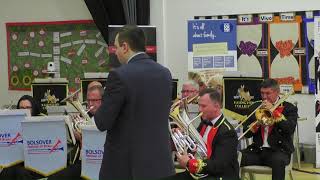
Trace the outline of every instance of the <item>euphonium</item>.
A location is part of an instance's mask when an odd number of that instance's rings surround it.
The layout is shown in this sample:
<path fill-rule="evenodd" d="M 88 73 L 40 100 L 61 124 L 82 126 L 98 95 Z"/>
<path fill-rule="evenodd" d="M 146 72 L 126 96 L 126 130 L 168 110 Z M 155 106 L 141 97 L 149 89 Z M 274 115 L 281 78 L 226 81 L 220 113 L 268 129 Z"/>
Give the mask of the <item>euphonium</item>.
<path fill-rule="evenodd" d="M 89 112 L 85 110 L 79 100 L 73 100 L 74 96 L 80 91 L 80 89 L 78 90 L 61 101 L 62 102 L 67 102 L 71 104 L 80 114 L 82 117 L 83 118 L 77 117 L 73 118 L 74 120 L 73 125 L 75 130 L 76 130 L 81 133 L 81 126 L 90 125 L 94 125 L 94 124 L 93 120 L 89 117 L 88 113 Z M 90 106 L 89 109 L 90 111 Z"/>
<path fill-rule="evenodd" d="M 178 153 L 182 153 L 188 149 L 199 157 L 203 158 L 207 156 L 207 151 L 205 143 L 200 135 L 196 129 L 192 124 L 192 120 L 193 121 L 198 118 L 203 114 L 201 112 L 198 116 L 191 120 L 190 119 L 188 115 L 189 114 L 187 108 L 187 103 L 189 103 L 195 99 L 199 96 L 195 96 L 189 99 L 181 99 L 179 104 L 174 104 L 172 108 L 169 116 L 172 120 L 173 121 L 169 124 L 174 124 L 179 128 L 174 131 L 176 132 L 172 132 L 171 127 L 169 127 L 170 129 L 171 137 L 173 141 Z M 180 112 L 180 107 L 183 103 L 183 109 L 187 114 L 186 118 L 185 119 L 181 117 Z M 189 154 L 193 159 L 193 155 Z"/>

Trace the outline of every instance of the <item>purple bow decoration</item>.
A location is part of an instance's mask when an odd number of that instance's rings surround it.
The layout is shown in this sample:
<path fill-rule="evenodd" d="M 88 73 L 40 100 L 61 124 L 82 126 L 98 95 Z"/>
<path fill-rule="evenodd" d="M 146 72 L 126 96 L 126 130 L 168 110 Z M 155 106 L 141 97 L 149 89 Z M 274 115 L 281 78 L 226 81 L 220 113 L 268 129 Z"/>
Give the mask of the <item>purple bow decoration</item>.
<path fill-rule="evenodd" d="M 239 47 L 242 53 L 243 54 L 247 54 L 248 56 L 252 56 L 255 51 L 257 47 L 258 46 L 254 43 L 250 41 L 244 42 L 245 41 L 240 41 L 240 43 Z"/>

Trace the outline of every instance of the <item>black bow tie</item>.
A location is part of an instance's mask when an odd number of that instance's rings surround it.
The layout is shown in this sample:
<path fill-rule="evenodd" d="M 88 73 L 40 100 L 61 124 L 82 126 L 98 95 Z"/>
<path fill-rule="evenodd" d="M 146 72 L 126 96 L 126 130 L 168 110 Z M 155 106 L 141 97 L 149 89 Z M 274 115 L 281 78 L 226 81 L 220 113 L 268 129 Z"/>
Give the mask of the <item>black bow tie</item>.
<path fill-rule="evenodd" d="M 213 126 L 212 122 L 208 120 L 203 120 L 203 124 L 207 125 L 208 126 Z"/>

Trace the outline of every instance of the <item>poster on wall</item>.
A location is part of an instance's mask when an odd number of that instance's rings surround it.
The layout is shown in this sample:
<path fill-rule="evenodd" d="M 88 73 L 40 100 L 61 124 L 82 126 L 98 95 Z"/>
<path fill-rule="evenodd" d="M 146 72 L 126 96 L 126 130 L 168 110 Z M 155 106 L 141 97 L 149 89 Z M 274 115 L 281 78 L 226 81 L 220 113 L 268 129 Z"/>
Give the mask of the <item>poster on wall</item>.
<path fill-rule="evenodd" d="M 319 67 L 320 53 L 319 55 L 320 49 L 320 16 L 315 16 L 314 21 L 314 37 L 315 63 L 315 74 L 316 84 L 315 103 L 315 109 L 316 115 L 315 113 L 316 119 L 315 117 L 316 135 L 316 167 L 319 168 L 320 168 L 320 112 L 320 95 L 319 90 L 320 90 L 319 86 L 319 82 L 320 74 Z"/>
<path fill-rule="evenodd" d="M 315 40 L 314 45 L 315 57 L 320 57 L 320 16 L 315 16 L 314 21 L 314 42 Z"/>
<path fill-rule="evenodd" d="M 302 62 L 301 55 L 297 53 L 301 47 L 301 37 L 300 28 L 302 20 L 300 15 L 295 17 L 293 13 L 288 15 L 275 16 L 273 20 L 269 25 L 269 32 L 268 36 L 269 46 L 269 68 L 270 72 L 269 77 L 276 79 L 280 84 L 289 84 L 293 85 L 295 91 L 302 91 L 302 77 L 301 66 Z"/>
<path fill-rule="evenodd" d="M 107 45 L 98 29 L 92 20 L 78 20 L 76 21 L 63 21 L 41 22 L 22 22 L 6 23 L 7 37 L 8 65 L 8 74 L 9 90 L 30 90 L 32 81 L 36 78 L 44 78 L 48 77 L 48 71 L 47 66 L 49 62 L 54 62 L 55 77 L 67 78 L 69 82 L 69 87 L 71 91 L 80 88 L 80 79 L 84 77 L 85 72 L 109 72 L 109 57 L 107 51 Z"/>
<path fill-rule="evenodd" d="M 305 33 L 304 34 L 304 46 L 306 49 L 306 66 L 305 64 L 306 70 L 306 74 L 307 72 L 306 78 L 308 86 L 309 92 L 310 94 L 314 94 L 315 92 L 315 67 L 315 63 L 314 44 L 314 20 L 313 16 L 311 17 L 307 17 L 307 16 L 303 18 L 303 23 L 304 27 L 303 28 Z"/>
<path fill-rule="evenodd" d="M 268 55 L 267 48 L 267 38 L 265 35 L 267 31 L 267 23 L 261 22 L 258 17 L 254 17 L 251 15 L 243 15 L 239 16 L 238 15 L 237 36 L 238 60 L 237 59 L 238 67 L 238 71 L 244 74 L 249 73 L 258 77 L 268 77 L 268 68 L 267 59 Z"/>
<path fill-rule="evenodd" d="M 188 71 L 214 70 L 225 71 L 237 71 L 237 46 L 236 39 L 237 33 L 236 19 L 227 19 L 225 20 L 189 20 L 188 23 Z"/>

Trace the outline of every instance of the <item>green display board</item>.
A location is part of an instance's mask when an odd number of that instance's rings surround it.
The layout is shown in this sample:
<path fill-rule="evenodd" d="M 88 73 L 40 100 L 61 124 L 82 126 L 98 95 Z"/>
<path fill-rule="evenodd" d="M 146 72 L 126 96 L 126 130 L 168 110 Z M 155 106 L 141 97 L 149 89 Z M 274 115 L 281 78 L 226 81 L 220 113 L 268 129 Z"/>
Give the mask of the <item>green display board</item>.
<path fill-rule="evenodd" d="M 67 78 L 69 81 L 69 87 L 71 91 L 80 88 L 80 79 L 84 77 L 84 73 L 89 72 L 108 72 L 110 68 L 109 65 L 109 57 L 107 51 L 107 46 L 100 32 L 92 20 L 79 20 L 77 21 L 33 22 L 23 23 L 6 23 L 7 33 L 8 65 L 9 90 L 31 90 L 31 83 L 34 78 L 44 78 L 49 76 L 47 68 L 48 62 L 54 62 L 54 66 L 56 71 L 55 77 Z"/>

